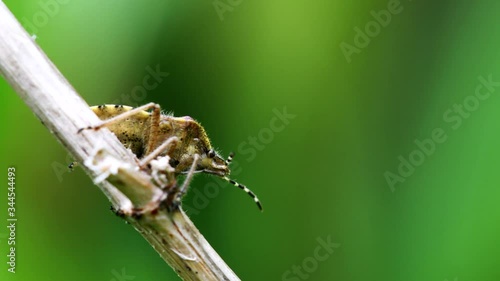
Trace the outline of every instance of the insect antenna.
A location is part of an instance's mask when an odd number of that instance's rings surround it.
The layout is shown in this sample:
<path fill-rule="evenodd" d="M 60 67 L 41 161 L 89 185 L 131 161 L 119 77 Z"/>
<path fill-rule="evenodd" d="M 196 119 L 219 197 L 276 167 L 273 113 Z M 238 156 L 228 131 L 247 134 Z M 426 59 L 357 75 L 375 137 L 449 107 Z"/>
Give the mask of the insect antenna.
<path fill-rule="evenodd" d="M 261 203 L 255 194 L 256 193 L 254 193 L 244 185 L 241 184 L 225 176 L 222 178 L 230 183 L 246 192 L 250 197 L 252 197 L 260 210 L 260 211 L 264 211 L 263 210 Z"/>
<path fill-rule="evenodd" d="M 256 195 L 249 189 L 245 186 L 241 184 L 240 184 L 235 181 L 231 179 L 226 176 L 223 176 L 222 178 L 230 183 L 246 192 L 250 197 L 252 197 L 260 210 L 261 211 L 263 211 L 262 205 Z M 228 156 L 228 157 L 225 161 L 226 166 L 228 166 L 232 161 L 234 156 L 234 152 L 231 152 Z"/>
<path fill-rule="evenodd" d="M 228 166 L 232 161 L 234 156 L 234 152 L 231 152 L 228 157 L 225 161 L 225 164 Z"/>
<path fill-rule="evenodd" d="M 72 172 L 77 165 L 78 167 L 78 162 L 74 161 L 75 162 L 71 162 L 68 166 L 69 171 Z"/>

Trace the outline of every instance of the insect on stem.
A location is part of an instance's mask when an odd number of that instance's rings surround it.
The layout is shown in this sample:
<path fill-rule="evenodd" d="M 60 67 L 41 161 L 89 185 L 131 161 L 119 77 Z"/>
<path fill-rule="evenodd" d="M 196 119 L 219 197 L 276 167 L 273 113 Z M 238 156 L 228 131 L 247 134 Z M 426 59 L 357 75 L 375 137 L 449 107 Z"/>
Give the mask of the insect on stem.
<path fill-rule="evenodd" d="M 186 192 L 194 174 L 200 172 L 217 175 L 230 183 L 243 190 L 253 198 L 258 207 L 262 212 L 262 206 L 256 195 L 245 186 L 234 181 L 229 178 L 230 173 L 229 164 L 233 161 L 234 153 L 230 153 L 226 160 L 214 150 L 209 138 L 201 124 L 189 116 L 177 117 L 161 113 L 160 106 L 154 103 L 150 103 L 136 108 L 123 105 L 107 104 L 90 107 L 101 121 L 97 125 L 79 129 L 78 134 L 84 130 L 98 130 L 105 127 L 115 134 L 123 145 L 131 150 L 137 157 L 140 167 L 148 171 L 146 166 L 159 157 L 167 156 L 172 171 L 155 171 L 157 172 L 170 175 L 174 178 L 182 174 L 188 174 L 178 192 L 178 196 L 170 197 L 175 201 L 168 201 L 175 205 L 179 205 L 182 197 Z"/>

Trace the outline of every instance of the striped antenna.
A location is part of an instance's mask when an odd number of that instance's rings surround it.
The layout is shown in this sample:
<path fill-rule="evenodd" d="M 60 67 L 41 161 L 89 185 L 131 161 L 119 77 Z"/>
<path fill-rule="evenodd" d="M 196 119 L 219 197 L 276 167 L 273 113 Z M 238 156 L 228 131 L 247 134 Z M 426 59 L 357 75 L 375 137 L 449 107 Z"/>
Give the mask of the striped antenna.
<path fill-rule="evenodd" d="M 261 211 L 263 211 L 262 205 L 256 195 L 249 189 L 245 186 L 234 181 L 226 176 L 223 176 L 222 178 L 230 183 L 246 192 L 250 197 L 252 197 L 260 210 Z M 234 155 L 234 154 L 235 153 L 231 152 L 228 157 L 225 161 L 225 163 L 227 166 L 232 162 Z"/>
<path fill-rule="evenodd" d="M 262 205 L 256 195 L 249 189 L 245 186 L 236 182 L 233 180 L 229 179 L 229 178 L 224 176 L 223 179 L 229 182 L 235 186 L 241 189 L 247 193 L 250 197 L 252 197 L 260 210 L 261 211 L 263 211 Z"/>
<path fill-rule="evenodd" d="M 77 165 L 78 167 L 78 162 L 74 161 L 75 162 L 71 162 L 68 166 L 69 171 L 72 172 Z"/>
<path fill-rule="evenodd" d="M 235 153 L 231 152 L 228 157 L 225 161 L 226 166 L 227 166 L 232 162 L 234 155 L 234 154 Z"/>

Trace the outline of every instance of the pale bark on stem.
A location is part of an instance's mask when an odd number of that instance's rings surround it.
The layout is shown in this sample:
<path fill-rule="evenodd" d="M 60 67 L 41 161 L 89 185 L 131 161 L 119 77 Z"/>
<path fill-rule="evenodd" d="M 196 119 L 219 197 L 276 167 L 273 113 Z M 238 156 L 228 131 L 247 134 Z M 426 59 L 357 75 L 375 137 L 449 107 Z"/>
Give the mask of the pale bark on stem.
<path fill-rule="evenodd" d="M 160 199 L 164 196 L 162 190 L 153 184 L 149 175 L 139 170 L 134 155 L 123 147 L 116 137 L 106 129 L 96 131 L 88 130 L 77 134 L 78 129 L 99 123 L 98 119 L 85 102 L 47 57 L 34 41 L 26 32 L 1 0 L 0 3 L 0 72 L 27 105 L 79 163 L 82 163 L 82 168 L 94 179 L 99 175 L 88 166 L 89 160 L 100 161 L 93 154 L 97 146 L 108 155 L 122 164 L 115 174 L 99 184 L 99 187 L 110 200 L 114 208 L 124 210 L 127 220 L 135 227 L 160 255 L 178 274 L 184 280 L 240 280 L 208 243 L 182 210 L 177 212 L 169 213 L 162 208 L 157 212 L 147 212 L 156 208 Z M 147 211 L 139 218 L 130 217 L 131 207 Z"/>

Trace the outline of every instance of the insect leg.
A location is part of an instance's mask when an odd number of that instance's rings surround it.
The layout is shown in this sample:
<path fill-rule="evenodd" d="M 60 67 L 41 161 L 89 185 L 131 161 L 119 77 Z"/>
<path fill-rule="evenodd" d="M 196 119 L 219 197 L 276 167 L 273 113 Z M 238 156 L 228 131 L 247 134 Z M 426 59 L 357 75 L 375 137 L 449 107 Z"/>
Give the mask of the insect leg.
<path fill-rule="evenodd" d="M 156 147 L 158 136 L 161 113 L 159 105 L 155 105 L 151 114 L 150 128 L 149 133 L 148 143 L 146 144 L 145 155 L 149 155 L 154 148 Z"/>
<path fill-rule="evenodd" d="M 187 191 L 189 185 L 196 171 L 197 163 L 201 157 L 197 154 L 195 154 L 194 157 L 193 162 L 181 187 L 175 193 L 174 191 L 173 197 L 169 196 L 166 198 L 173 198 L 171 201 L 167 199 L 167 206 L 170 211 L 177 210 L 180 205 L 182 198 L 185 194 Z"/>
<path fill-rule="evenodd" d="M 195 154 L 194 157 L 193 162 L 190 169 L 187 174 L 185 179 L 178 193 L 178 198 L 181 198 L 187 191 L 189 185 L 196 171 L 196 169 L 200 156 L 197 154 Z"/>
<path fill-rule="evenodd" d="M 173 144 L 174 148 L 178 141 L 178 137 L 170 137 L 153 151 L 153 152 L 150 153 L 140 161 L 139 165 L 140 167 L 144 167 L 146 165 L 154 159 L 159 155 L 163 153 L 168 148 L 170 151 L 170 145 Z"/>
<path fill-rule="evenodd" d="M 159 110 L 159 105 L 155 103 L 149 103 L 147 104 L 130 110 L 106 120 L 101 121 L 101 122 L 94 126 L 89 126 L 85 128 L 80 128 L 77 133 L 79 133 L 84 130 L 93 130 L 97 131 L 103 127 L 105 127 L 122 120 L 134 115 L 142 111 L 148 110 L 149 109 L 154 108 Z"/>

